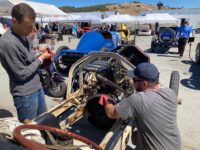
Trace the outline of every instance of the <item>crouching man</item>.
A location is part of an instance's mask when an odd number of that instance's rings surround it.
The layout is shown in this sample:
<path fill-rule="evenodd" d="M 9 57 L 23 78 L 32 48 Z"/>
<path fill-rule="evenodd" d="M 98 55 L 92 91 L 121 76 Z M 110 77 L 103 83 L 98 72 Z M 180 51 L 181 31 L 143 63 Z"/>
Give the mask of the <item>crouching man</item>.
<path fill-rule="evenodd" d="M 108 117 L 115 119 L 120 118 L 124 120 L 135 118 L 137 128 L 141 138 L 141 149 L 150 150 L 180 150 L 181 144 L 179 132 L 177 126 L 177 96 L 174 91 L 168 88 L 160 88 L 159 83 L 159 73 L 157 68 L 153 64 L 147 63 L 142 63 L 137 66 L 135 70 L 129 70 L 127 75 L 133 78 L 135 88 L 137 92 L 114 106 L 109 100 L 105 99 L 100 99 L 99 103 L 105 107 L 106 111 Z"/>

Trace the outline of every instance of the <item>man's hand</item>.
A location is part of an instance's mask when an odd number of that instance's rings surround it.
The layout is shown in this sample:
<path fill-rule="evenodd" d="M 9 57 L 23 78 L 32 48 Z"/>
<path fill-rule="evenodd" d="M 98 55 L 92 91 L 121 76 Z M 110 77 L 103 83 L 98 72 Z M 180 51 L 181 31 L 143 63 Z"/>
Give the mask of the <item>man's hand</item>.
<path fill-rule="evenodd" d="M 116 119 L 119 118 L 119 117 L 115 109 L 115 104 L 116 104 L 114 100 L 110 99 L 107 95 L 101 95 L 99 102 L 99 104 L 103 106 L 105 109 L 107 116 L 112 119 Z"/>
<path fill-rule="evenodd" d="M 99 104 L 105 107 L 106 105 L 111 103 L 112 104 L 114 105 L 115 103 L 112 99 L 108 99 L 110 98 L 106 95 L 101 95 L 99 102 Z"/>
<path fill-rule="evenodd" d="M 38 57 L 41 58 L 43 60 L 45 60 L 51 58 L 51 56 L 49 52 L 47 51 L 43 53 Z"/>
<path fill-rule="evenodd" d="M 105 106 L 108 102 L 108 96 L 104 95 L 101 95 L 99 102 L 100 105 Z"/>

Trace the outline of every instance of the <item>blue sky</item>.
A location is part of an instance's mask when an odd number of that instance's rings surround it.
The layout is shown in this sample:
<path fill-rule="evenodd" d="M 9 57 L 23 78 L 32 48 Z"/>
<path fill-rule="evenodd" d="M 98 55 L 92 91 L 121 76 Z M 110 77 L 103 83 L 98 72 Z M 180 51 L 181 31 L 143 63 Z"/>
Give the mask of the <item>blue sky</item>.
<path fill-rule="evenodd" d="M 132 0 L 32 0 L 30 1 L 40 2 L 44 3 L 53 4 L 59 7 L 60 6 L 73 6 L 78 7 L 89 6 L 98 4 L 113 3 L 120 3 L 134 1 Z M 164 5 L 168 5 L 172 7 L 178 7 L 195 8 L 200 7 L 200 0 L 162 0 L 160 1 L 164 3 Z M 159 0 L 136 0 L 144 3 L 148 4 L 152 4 L 156 5 Z"/>

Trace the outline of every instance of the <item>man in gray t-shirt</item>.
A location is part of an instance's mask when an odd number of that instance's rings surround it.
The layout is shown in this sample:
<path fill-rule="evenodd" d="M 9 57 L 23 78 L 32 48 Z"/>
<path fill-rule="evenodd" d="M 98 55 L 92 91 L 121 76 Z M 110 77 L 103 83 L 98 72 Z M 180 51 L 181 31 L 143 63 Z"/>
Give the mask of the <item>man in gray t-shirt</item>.
<path fill-rule="evenodd" d="M 128 76 L 132 77 L 134 82 L 135 88 L 137 92 L 116 105 L 110 104 L 108 99 L 102 99 L 98 102 L 105 107 L 108 117 L 113 118 L 121 118 L 125 120 L 132 118 L 135 118 L 136 123 L 141 139 L 142 144 L 141 149 L 149 150 L 153 149 L 160 150 L 180 150 L 181 144 L 179 132 L 177 126 L 177 96 L 174 91 L 168 88 L 161 89 L 159 86 L 159 73 L 157 69 L 153 64 L 147 63 L 143 63 L 138 65 L 135 70 L 128 70 Z"/>

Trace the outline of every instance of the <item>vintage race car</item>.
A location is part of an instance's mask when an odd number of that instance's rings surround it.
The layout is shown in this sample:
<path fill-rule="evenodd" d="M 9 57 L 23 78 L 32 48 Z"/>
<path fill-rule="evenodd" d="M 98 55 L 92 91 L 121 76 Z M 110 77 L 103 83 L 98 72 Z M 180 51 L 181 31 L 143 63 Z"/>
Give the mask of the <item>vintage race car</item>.
<path fill-rule="evenodd" d="M 58 70 L 62 72 L 68 72 L 68 71 L 70 68 L 70 66 L 83 56 L 95 51 L 112 51 L 120 45 L 121 45 L 121 37 L 119 33 L 115 32 L 107 32 L 109 31 L 102 32 L 98 32 L 94 31 L 92 32 L 88 32 L 83 35 L 78 44 L 76 50 L 70 49 L 66 46 L 61 46 L 61 47 L 57 49 L 57 51 L 55 55 L 55 59 L 53 59 L 57 62 Z"/>
<path fill-rule="evenodd" d="M 152 37 L 151 46 L 151 52 L 155 52 L 155 49 L 158 48 L 168 48 L 168 49 L 172 47 L 176 47 L 178 46 L 178 42 L 177 42 L 176 38 L 178 27 L 161 27 L 159 30 L 159 31 L 156 35 Z"/>
<path fill-rule="evenodd" d="M 47 112 L 34 119 L 31 123 L 24 125 L 19 125 L 13 124 L 11 118 L 1 119 L 0 129 L 4 128 L 0 132 L 0 142 L 2 150 L 12 150 L 10 149 L 23 150 L 29 149 L 36 150 L 47 150 L 51 149 L 53 150 L 57 149 L 61 150 L 70 149 L 81 149 L 88 150 L 92 149 L 101 150 L 125 150 L 129 141 L 134 139 L 135 119 L 125 120 L 117 119 L 117 120 L 108 118 L 104 107 L 98 102 L 102 98 L 109 98 L 113 103 L 117 104 L 135 92 L 134 85 L 130 83 L 130 79 L 127 75 L 127 70 L 134 70 L 135 66 L 125 58 L 116 53 L 110 52 L 93 52 L 80 59 L 72 65 L 69 72 L 67 93 L 64 101 Z M 175 71 L 171 73 L 170 86 L 178 95 L 179 73 Z M 8 135 L 6 131 L 11 129 L 13 125 L 16 126 L 11 136 L 9 141 L 7 137 Z M 141 59 L 136 63 L 142 63 L 146 59 Z M 134 57 L 129 61 L 134 61 Z M 11 117 L 9 113 L 7 116 Z"/>
<path fill-rule="evenodd" d="M 34 124 L 21 125 L 15 128 L 13 135 L 14 137 L 15 144 L 35 150 L 60 149 L 108 149 L 112 150 L 125 149 L 129 140 L 132 136 L 133 127 L 134 120 L 126 120 L 126 121 L 111 119 L 107 117 L 104 107 L 99 104 L 99 100 L 106 97 L 110 99 L 115 103 L 122 101 L 127 97 L 134 93 L 134 88 L 133 84 L 129 84 L 130 79 L 126 74 L 127 70 L 132 70 L 136 67 L 125 58 L 116 53 L 108 52 L 93 52 L 80 59 L 72 65 L 69 72 L 66 99 L 56 107 L 52 108 L 49 112 L 45 113 L 34 120 Z M 32 141 L 31 138 L 27 139 L 23 133 L 28 129 L 34 129 L 42 131 L 40 137 L 43 139 Z M 144 60 L 140 59 L 137 63 L 143 62 Z M 34 134 L 30 134 L 34 131 L 30 131 L 29 136 Z M 134 57 L 129 61 L 134 61 Z"/>

